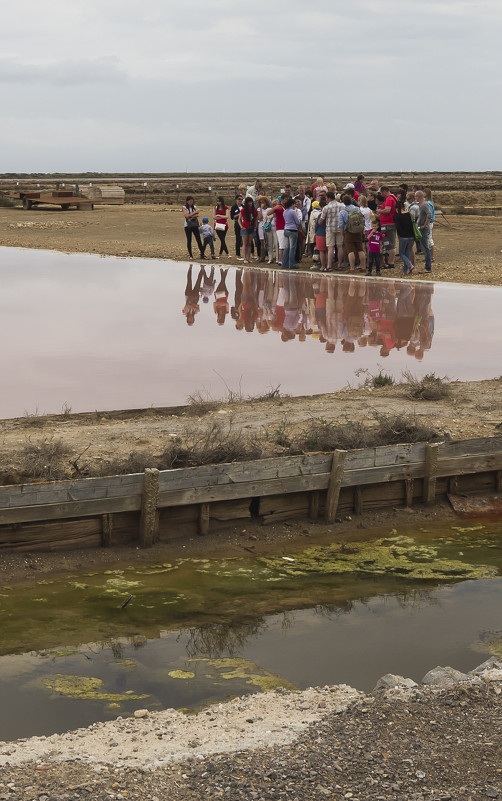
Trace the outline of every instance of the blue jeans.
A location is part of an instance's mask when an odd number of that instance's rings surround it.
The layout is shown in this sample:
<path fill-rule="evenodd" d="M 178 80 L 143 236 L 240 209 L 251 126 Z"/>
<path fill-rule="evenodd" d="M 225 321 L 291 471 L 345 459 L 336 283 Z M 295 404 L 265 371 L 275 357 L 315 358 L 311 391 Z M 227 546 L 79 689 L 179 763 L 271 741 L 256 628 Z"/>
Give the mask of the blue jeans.
<path fill-rule="evenodd" d="M 413 237 L 399 237 L 399 255 L 402 260 L 404 264 L 403 273 L 404 274 L 408 273 L 413 267 L 413 265 L 409 257 L 410 257 L 415 241 Z"/>
<path fill-rule="evenodd" d="M 285 229 L 284 233 L 285 239 L 285 243 L 281 267 L 284 269 L 296 269 L 295 255 L 298 236 L 298 231 L 296 231 Z"/>
<path fill-rule="evenodd" d="M 431 254 L 429 245 L 430 233 L 430 227 L 428 226 L 422 229 L 422 239 L 420 240 L 423 252 L 425 256 L 425 272 L 432 272 L 432 267 Z"/>

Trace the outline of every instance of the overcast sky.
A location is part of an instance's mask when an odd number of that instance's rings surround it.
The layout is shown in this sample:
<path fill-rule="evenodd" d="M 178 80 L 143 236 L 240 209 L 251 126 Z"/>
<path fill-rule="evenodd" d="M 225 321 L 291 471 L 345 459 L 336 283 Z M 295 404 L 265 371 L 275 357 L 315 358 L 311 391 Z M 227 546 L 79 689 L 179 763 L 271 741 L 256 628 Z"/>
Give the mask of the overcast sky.
<path fill-rule="evenodd" d="M 501 0 L 254 0 L 245 3 L 231 0 L 25 0 L 2 4 L 0 35 L 0 172 L 104 171 L 117 172 L 252 171 L 501 170 Z"/>

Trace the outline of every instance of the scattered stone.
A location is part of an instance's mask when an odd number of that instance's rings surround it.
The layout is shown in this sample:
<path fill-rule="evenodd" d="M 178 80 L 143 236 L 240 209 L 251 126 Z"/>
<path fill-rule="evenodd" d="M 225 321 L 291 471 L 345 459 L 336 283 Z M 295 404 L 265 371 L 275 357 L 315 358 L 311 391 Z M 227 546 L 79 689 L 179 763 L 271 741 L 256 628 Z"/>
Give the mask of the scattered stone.
<path fill-rule="evenodd" d="M 431 685 L 437 685 L 441 687 L 449 687 L 463 681 L 469 681 L 469 676 L 468 675 L 448 666 L 444 667 L 437 666 L 428 672 L 422 679 L 422 684 Z"/>

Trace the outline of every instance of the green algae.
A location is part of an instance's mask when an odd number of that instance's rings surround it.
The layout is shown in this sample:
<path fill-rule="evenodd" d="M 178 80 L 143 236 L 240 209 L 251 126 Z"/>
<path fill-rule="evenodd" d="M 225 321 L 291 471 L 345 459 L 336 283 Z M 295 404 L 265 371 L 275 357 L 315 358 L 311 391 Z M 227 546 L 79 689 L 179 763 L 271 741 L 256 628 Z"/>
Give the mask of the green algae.
<path fill-rule="evenodd" d="M 402 577 L 411 580 L 428 581 L 435 580 L 484 579 L 494 577 L 498 574 L 497 568 L 489 565 L 477 565 L 453 559 L 439 558 L 438 548 L 428 545 L 417 545 L 413 538 L 405 536 L 392 536 L 371 541 L 354 543 L 349 545 L 337 544 L 326 546 L 314 546 L 285 560 L 282 556 L 271 556 L 258 557 L 260 562 L 283 576 L 303 576 L 313 573 L 328 575 L 356 573 Z"/>
<path fill-rule="evenodd" d="M 492 631 L 484 632 L 480 637 L 473 645 L 473 649 L 479 652 L 492 654 L 491 655 L 502 659 L 502 630 L 497 631 Z"/>
<path fill-rule="evenodd" d="M 232 680 L 242 682 L 246 685 L 257 687 L 263 691 L 272 690 L 278 688 L 283 688 L 293 690 L 297 689 L 294 685 L 279 675 L 265 670 L 252 661 L 242 658 L 238 658 L 226 657 L 228 658 L 206 659 L 190 660 L 193 661 L 204 662 L 207 666 L 215 669 L 216 676 L 226 681 Z M 213 685 L 219 685 L 218 681 L 213 679 Z M 206 674 L 210 679 L 214 674 Z"/>
<path fill-rule="evenodd" d="M 143 700 L 151 697 L 146 694 L 135 694 L 134 691 L 128 691 L 124 694 L 108 693 L 103 691 L 104 682 L 100 678 L 89 677 L 67 674 L 53 674 L 42 678 L 42 683 L 45 688 L 56 694 L 75 699 L 98 700 L 110 701 L 115 703 L 128 700 Z"/>
<path fill-rule="evenodd" d="M 189 671 L 179 670 L 173 670 L 168 672 L 168 675 L 172 678 L 177 679 L 181 679 L 186 680 L 195 678 L 195 673 Z"/>

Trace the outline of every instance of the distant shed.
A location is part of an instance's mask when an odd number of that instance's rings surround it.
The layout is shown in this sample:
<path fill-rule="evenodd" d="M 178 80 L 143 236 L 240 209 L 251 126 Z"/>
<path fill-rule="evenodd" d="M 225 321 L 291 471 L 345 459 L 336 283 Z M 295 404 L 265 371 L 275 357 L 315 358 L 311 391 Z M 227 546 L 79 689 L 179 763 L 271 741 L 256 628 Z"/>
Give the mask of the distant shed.
<path fill-rule="evenodd" d="M 117 185 L 94 185 L 92 186 L 80 186 L 80 189 L 83 195 L 92 200 L 94 204 L 124 204 L 125 200 L 125 190 L 121 187 Z"/>

